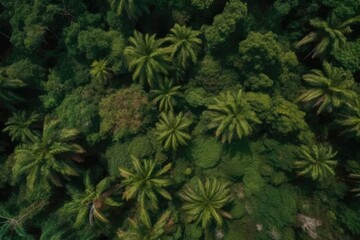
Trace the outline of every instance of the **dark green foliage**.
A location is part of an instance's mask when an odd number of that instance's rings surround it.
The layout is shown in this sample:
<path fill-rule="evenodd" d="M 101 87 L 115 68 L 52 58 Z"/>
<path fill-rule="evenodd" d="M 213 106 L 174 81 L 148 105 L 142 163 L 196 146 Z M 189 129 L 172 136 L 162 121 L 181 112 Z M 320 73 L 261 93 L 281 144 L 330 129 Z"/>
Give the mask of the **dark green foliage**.
<path fill-rule="evenodd" d="M 247 80 L 245 80 L 244 85 L 244 87 L 250 89 L 248 90 L 257 91 L 266 91 L 273 86 L 273 80 L 272 80 L 266 75 L 262 73 L 261 73 L 257 75 L 253 75 L 249 76 Z"/>
<path fill-rule="evenodd" d="M 36 137 L 38 137 L 38 133 L 32 130 L 31 129 L 31 125 L 32 125 L 39 120 L 39 115 L 35 113 L 28 114 L 24 111 L 20 112 L 15 112 L 12 117 L 11 116 L 5 124 L 6 126 L 3 130 L 4 132 L 8 132 L 10 136 L 12 141 L 19 141 L 23 143 L 31 141 L 35 141 Z"/>
<path fill-rule="evenodd" d="M 207 169 L 208 168 L 212 168 L 217 165 L 217 164 L 222 156 L 222 148 L 223 150 L 222 144 L 215 139 L 211 137 L 205 137 L 201 136 L 193 140 L 190 147 L 191 149 L 191 155 L 195 163 L 195 165 L 201 168 Z"/>
<path fill-rule="evenodd" d="M 207 44 L 208 49 L 212 49 L 218 46 L 226 41 L 230 34 L 236 30 L 236 25 L 243 20 L 244 20 L 247 15 L 247 5 L 240 0 L 230 0 L 226 5 L 223 12 L 219 15 L 215 16 L 212 25 L 205 27 L 205 37 Z"/>
<path fill-rule="evenodd" d="M 349 231 L 354 235 L 359 235 L 360 233 L 360 210 L 353 210 L 350 208 L 344 208 L 346 209 L 341 209 L 340 216 L 340 220 Z"/>
<path fill-rule="evenodd" d="M 349 70 L 354 73 L 355 72 L 360 71 L 360 39 L 359 39 L 354 42 L 347 42 L 345 46 L 341 49 L 333 54 L 335 58 L 344 68 Z"/>

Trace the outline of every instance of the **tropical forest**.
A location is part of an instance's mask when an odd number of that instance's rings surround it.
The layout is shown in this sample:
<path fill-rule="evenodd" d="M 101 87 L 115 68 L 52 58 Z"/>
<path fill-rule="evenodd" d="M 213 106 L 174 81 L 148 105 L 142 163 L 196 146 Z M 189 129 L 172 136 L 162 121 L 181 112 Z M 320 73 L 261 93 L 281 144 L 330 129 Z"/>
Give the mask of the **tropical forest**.
<path fill-rule="evenodd" d="M 314 240 L 360 240 L 360 0 L 0 0 L 0 240 Z"/>

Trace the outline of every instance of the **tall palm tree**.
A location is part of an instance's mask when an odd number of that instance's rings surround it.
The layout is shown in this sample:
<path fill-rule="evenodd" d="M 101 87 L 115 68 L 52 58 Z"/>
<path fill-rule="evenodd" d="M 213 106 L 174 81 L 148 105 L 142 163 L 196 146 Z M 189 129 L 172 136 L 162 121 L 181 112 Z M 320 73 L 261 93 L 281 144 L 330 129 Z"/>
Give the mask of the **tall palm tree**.
<path fill-rule="evenodd" d="M 26 85 L 22 80 L 16 79 L 12 79 L 7 76 L 6 75 L 4 71 L 5 70 L 0 70 L 0 106 L 4 106 L 8 108 L 13 109 L 13 104 L 16 102 L 23 100 L 23 98 L 22 98 L 15 93 L 13 91 Z"/>
<path fill-rule="evenodd" d="M 100 61 L 95 60 L 91 65 L 91 68 L 90 73 L 94 79 L 98 81 L 101 84 L 106 84 L 108 80 L 111 76 L 111 71 L 108 69 L 106 60 L 98 60 Z"/>
<path fill-rule="evenodd" d="M 188 129 L 192 122 L 192 121 L 184 116 L 182 112 L 176 115 L 171 111 L 167 113 L 163 112 L 160 115 L 160 119 L 158 123 L 156 123 L 156 130 L 157 140 L 161 141 L 165 149 L 167 150 L 171 148 L 172 150 L 176 151 L 179 145 L 187 145 L 187 143 L 191 138 L 190 134 L 188 133 Z"/>
<path fill-rule="evenodd" d="M 311 54 L 313 58 L 317 56 L 324 58 L 326 54 L 330 53 L 331 51 L 336 52 L 345 45 L 346 41 L 345 35 L 351 32 L 352 30 L 349 25 L 360 22 L 360 16 L 354 17 L 342 22 L 338 20 L 334 14 L 326 21 L 319 19 L 314 19 L 310 20 L 310 24 L 316 31 L 311 32 L 299 41 L 296 45 L 296 47 L 300 47 L 309 43 L 315 42 L 316 46 L 309 54 Z"/>
<path fill-rule="evenodd" d="M 324 145 L 314 145 L 310 147 L 302 145 L 299 150 L 298 153 L 299 160 L 294 162 L 294 167 L 300 169 L 298 173 L 299 176 L 310 175 L 313 180 L 322 180 L 331 175 L 334 175 L 335 173 L 333 169 L 337 164 L 337 161 L 332 159 L 336 156 L 337 152 L 334 152 L 330 145 Z"/>
<path fill-rule="evenodd" d="M 15 163 L 13 167 L 13 174 L 17 180 L 23 174 L 27 174 L 27 186 L 30 191 L 37 185 L 44 187 L 48 187 L 49 180 L 54 184 L 61 187 L 61 181 L 59 177 L 59 174 L 63 176 L 77 176 L 78 174 L 74 166 L 69 160 L 79 161 L 79 158 L 75 155 L 84 153 L 85 151 L 81 146 L 72 142 L 78 134 L 77 129 L 58 129 L 59 121 L 55 120 L 52 120 L 47 116 L 44 121 L 43 131 L 40 137 L 36 137 L 34 141 L 21 145 L 16 148 L 14 153 Z"/>
<path fill-rule="evenodd" d="M 254 123 L 262 123 L 257 117 L 254 111 L 252 111 L 250 106 L 244 98 L 242 90 L 238 90 L 237 92 L 231 91 L 221 92 L 218 96 L 214 98 L 216 104 L 209 105 L 208 108 L 210 110 L 208 114 L 211 119 L 211 121 L 208 127 L 211 129 L 216 128 L 215 136 L 218 137 L 221 135 L 221 139 L 223 143 L 226 141 L 230 143 L 235 135 L 240 139 L 247 136 L 251 134 L 253 130 L 251 124 Z"/>
<path fill-rule="evenodd" d="M 155 39 L 155 35 L 144 34 L 135 31 L 134 36 L 129 38 L 130 45 L 124 49 L 124 54 L 128 64 L 129 71 L 133 72 L 132 76 L 133 80 L 138 80 L 142 83 L 147 82 L 150 86 L 154 86 L 154 81 L 162 75 L 167 75 L 169 68 L 169 57 L 165 49 L 161 47 L 162 41 Z"/>
<path fill-rule="evenodd" d="M 131 156 L 132 160 L 133 168 L 132 170 L 128 170 L 124 168 L 119 168 L 120 174 L 123 178 L 122 182 L 126 187 L 123 193 L 123 198 L 127 200 L 131 199 L 136 198 L 142 210 L 148 209 L 153 210 L 158 209 L 158 201 L 157 194 L 159 194 L 167 200 L 172 200 L 171 196 L 164 188 L 171 185 L 171 180 L 165 175 L 171 168 L 171 163 L 166 165 L 160 169 L 156 169 L 158 165 L 157 161 L 153 160 L 143 160 L 141 163 L 140 160 L 134 156 Z"/>
<path fill-rule="evenodd" d="M 331 66 L 328 62 L 324 62 L 323 67 L 323 71 L 313 69 L 307 74 L 303 75 L 303 78 L 306 83 L 312 87 L 312 88 L 304 92 L 297 100 L 299 102 L 307 103 L 312 105 L 312 107 L 318 107 L 317 114 L 320 114 L 324 110 L 331 112 L 334 107 L 339 107 L 342 103 L 351 101 L 358 95 L 350 88 L 353 86 L 354 82 L 352 75 L 349 72 L 345 71 L 341 68 L 336 68 Z"/>
<path fill-rule="evenodd" d="M 117 15 L 120 15 L 125 11 L 130 20 L 135 20 L 140 16 L 141 16 L 143 12 L 149 12 L 148 4 L 146 0 L 110 0 L 110 3 L 111 9 L 115 11 Z"/>
<path fill-rule="evenodd" d="M 173 28 L 169 31 L 172 32 L 166 36 L 164 40 L 170 43 L 169 50 L 170 48 L 172 60 L 173 58 L 178 65 L 185 69 L 189 61 L 193 63 L 197 63 L 197 56 L 199 52 L 202 41 L 198 36 L 200 35 L 201 31 L 192 30 L 191 28 L 177 24 L 175 24 Z"/>
<path fill-rule="evenodd" d="M 166 112 L 175 110 L 173 108 L 176 103 L 177 103 L 177 99 L 180 95 L 179 88 L 180 90 L 181 86 L 174 86 L 174 81 L 169 79 L 170 78 L 165 78 L 161 80 L 160 80 L 158 84 L 158 88 L 151 90 L 151 94 L 152 93 L 156 96 L 153 100 L 153 103 L 159 105 L 159 110 Z"/>
<path fill-rule="evenodd" d="M 344 132 L 353 134 L 357 137 L 359 137 L 360 135 L 360 101 L 358 98 L 352 103 L 347 104 L 350 113 L 344 116 L 345 117 L 341 119 L 336 121 L 339 124 L 345 128 L 345 130 Z"/>
<path fill-rule="evenodd" d="M 81 192 L 77 190 L 69 189 L 72 197 L 72 200 L 63 206 L 62 211 L 65 214 L 71 215 L 75 215 L 76 219 L 74 223 L 74 227 L 78 228 L 82 225 L 88 220 L 91 226 L 92 224 L 93 226 L 94 218 L 100 221 L 105 223 L 109 223 L 108 219 L 105 216 L 101 211 L 105 209 L 111 207 L 118 207 L 123 204 L 115 200 L 111 195 L 119 189 L 119 185 L 112 186 L 114 179 L 111 177 L 107 177 L 102 180 L 95 186 L 91 183 L 90 175 L 88 171 L 85 176 L 84 181 L 85 191 Z"/>
<path fill-rule="evenodd" d="M 161 238 L 164 234 L 167 226 L 171 221 L 171 211 L 167 210 L 161 215 L 157 221 L 153 225 L 151 222 L 149 223 L 144 219 L 140 217 L 139 219 L 129 219 L 130 227 L 127 231 L 119 230 L 117 233 L 118 238 L 121 240 L 154 240 L 163 239 Z"/>
<path fill-rule="evenodd" d="M 6 126 L 3 130 L 4 132 L 8 132 L 10 136 L 12 141 L 19 141 L 23 142 L 32 141 L 34 142 L 39 135 L 39 133 L 35 131 L 31 130 L 31 125 L 39 120 L 39 115 L 33 112 L 32 112 L 28 117 L 25 111 L 21 111 L 13 113 L 13 115 L 8 120 L 5 124 Z"/>
<path fill-rule="evenodd" d="M 196 187 L 189 184 L 185 186 L 183 190 L 179 192 L 180 197 L 184 202 L 182 209 L 187 217 L 189 221 L 194 221 L 198 224 L 201 223 L 203 229 L 208 228 L 214 219 L 217 226 L 222 226 L 223 222 L 223 218 L 231 218 L 231 214 L 221 209 L 225 206 L 231 201 L 231 196 L 230 192 L 229 183 L 225 183 L 221 181 L 216 178 L 207 178 L 204 182 L 197 178 Z"/>

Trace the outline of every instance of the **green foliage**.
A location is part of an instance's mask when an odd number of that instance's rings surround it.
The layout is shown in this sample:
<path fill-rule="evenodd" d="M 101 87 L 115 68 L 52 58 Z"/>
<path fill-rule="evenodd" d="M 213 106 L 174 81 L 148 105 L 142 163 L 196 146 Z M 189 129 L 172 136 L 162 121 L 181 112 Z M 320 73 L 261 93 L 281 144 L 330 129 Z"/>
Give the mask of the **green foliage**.
<path fill-rule="evenodd" d="M 191 3 L 192 5 L 197 7 L 198 9 L 205 10 L 207 9 L 213 4 L 214 0 L 191 0 Z"/>
<path fill-rule="evenodd" d="M 337 123 L 343 127 L 344 128 L 344 132 L 351 134 L 349 135 L 354 135 L 359 138 L 360 134 L 360 100 L 357 98 L 352 104 L 348 104 L 348 106 L 349 112 L 342 117 L 342 119 L 337 120 Z"/>
<path fill-rule="evenodd" d="M 190 119 L 185 116 L 182 112 L 176 115 L 171 111 L 167 113 L 162 112 L 160 115 L 160 119 L 156 126 L 156 130 L 157 140 L 161 142 L 166 150 L 172 149 L 173 151 L 177 151 L 178 146 L 187 145 L 187 143 L 191 138 L 190 134 L 188 133 L 188 129 L 192 122 Z"/>
<path fill-rule="evenodd" d="M 91 144 L 97 143 L 100 137 L 99 130 L 100 126 L 100 118 L 98 112 L 98 107 L 100 100 L 100 96 L 95 89 L 92 88 L 87 85 L 87 86 L 74 89 L 71 93 L 68 93 L 62 102 L 58 106 L 55 110 L 60 121 L 62 126 L 66 128 L 73 128 L 78 129 L 80 133 L 86 134 L 86 140 Z"/>
<path fill-rule="evenodd" d="M 212 168 L 216 166 L 220 160 L 222 156 L 222 152 L 223 148 L 222 144 L 217 141 L 216 139 L 209 137 L 200 136 L 200 137 L 195 138 L 191 144 L 191 155 L 194 161 L 196 166 L 206 169 L 208 168 Z"/>
<path fill-rule="evenodd" d="M 334 57 L 344 68 L 349 70 L 354 73 L 355 72 L 360 71 L 360 38 L 353 42 L 347 42 L 343 48 L 339 49 L 339 51 L 332 53 Z"/>
<path fill-rule="evenodd" d="M 144 34 L 134 31 L 134 36 L 129 38 L 130 45 L 125 48 L 124 53 L 126 59 L 128 64 L 128 68 L 132 73 L 132 77 L 134 81 L 139 80 L 143 85 L 146 81 L 150 86 L 153 86 L 156 79 L 160 77 L 162 74 L 167 75 L 169 68 L 169 57 L 166 50 L 163 48 L 161 48 L 163 41 L 155 39 L 155 35 Z"/>
<path fill-rule="evenodd" d="M 247 78 L 244 83 L 244 87 L 249 89 L 253 91 L 266 91 L 273 86 L 273 80 L 272 80 L 266 75 L 262 73 L 261 73 L 257 75 L 252 75 Z"/>
<path fill-rule="evenodd" d="M 337 108 L 343 104 L 343 102 L 347 102 L 355 98 L 356 94 L 351 88 L 354 84 L 354 80 L 352 74 L 340 68 L 333 67 L 328 63 L 324 61 L 323 67 L 323 71 L 313 69 L 310 73 L 303 75 L 303 78 L 307 84 L 313 87 L 301 94 L 297 100 L 299 102 L 309 103 L 313 107 L 318 107 L 317 114 L 321 113 L 324 110 L 332 112 L 333 108 Z"/>
<path fill-rule="evenodd" d="M 213 21 L 212 25 L 206 27 L 204 32 L 207 45 L 208 49 L 213 49 L 217 47 L 221 44 L 225 42 L 231 33 L 232 33 L 236 30 L 236 26 L 239 22 L 243 21 L 246 17 L 248 12 L 247 5 L 240 0 L 230 0 L 226 5 L 222 13 L 214 17 L 214 21 Z"/>
<path fill-rule="evenodd" d="M 139 132 L 144 123 L 146 108 L 148 100 L 144 92 L 139 87 L 135 86 L 134 87 L 126 88 L 121 89 L 114 93 L 109 95 L 101 100 L 99 104 L 99 114 L 101 118 L 100 131 L 102 134 L 111 133 L 115 139 L 121 138 L 129 134 L 133 134 Z"/>
<path fill-rule="evenodd" d="M 49 116 L 47 116 L 44 121 L 43 131 L 40 137 L 37 137 L 32 141 L 28 143 L 20 145 L 15 149 L 14 155 L 15 163 L 13 167 L 13 176 L 18 182 L 25 173 L 27 176 L 27 186 L 29 191 L 33 190 L 35 186 L 40 186 L 48 189 L 48 182 L 50 181 L 57 186 L 62 186 L 60 176 L 77 176 L 78 174 L 73 164 L 69 160 L 77 160 L 77 158 L 71 158 L 72 155 L 85 153 L 85 151 L 81 146 L 72 142 L 78 134 L 77 129 L 58 129 L 59 121 L 55 120 L 51 120 Z"/>
<path fill-rule="evenodd" d="M 359 235 L 360 233 L 360 210 L 353 210 L 350 208 L 345 208 L 344 210 L 343 208 L 339 215 L 339 219 L 350 232 L 354 235 Z"/>
<path fill-rule="evenodd" d="M 159 194 L 163 197 L 168 200 L 172 199 L 171 195 L 164 188 L 171 185 L 171 180 L 165 175 L 171 168 L 172 164 L 170 163 L 159 169 L 155 169 L 159 166 L 156 160 L 143 160 L 141 163 L 140 160 L 133 156 L 131 156 L 132 160 L 133 168 L 132 170 L 128 170 L 124 168 L 120 167 L 119 169 L 120 173 L 123 178 L 122 182 L 126 187 L 123 193 L 123 198 L 127 200 L 131 199 L 136 198 L 142 210 L 146 209 L 157 210 L 158 208 L 158 199 L 156 194 Z M 145 217 L 146 219 L 149 217 Z"/>
<path fill-rule="evenodd" d="M 314 145 L 310 147 L 302 145 L 298 152 L 298 158 L 300 159 L 294 162 L 294 167 L 300 169 L 298 173 L 299 176 L 310 175 L 313 180 L 322 180 L 332 175 L 336 175 L 333 169 L 336 165 L 337 161 L 332 159 L 336 156 L 337 152 L 333 152 L 331 145 Z"/>
<path fill-rule="evenodd" d="M 13 105 L 17 102 L 23 100 L 22 98 L 15 93 L 14 92 L 16 89 L 24 87 L 26 85 L 22 80 L 18 79 L 12 79 L 6 76 L 6 74 L 4 70 L 0 70 L 0 100 L 3 106 L 10 108 L 13 108 Z"/>
<path fill-rule="evenodd" d="M 180 197 L 184 202 L 182 208 L 184 211 L 184 213 L 190 222 L 195 220 L 196 224 L 201 223 L 202 228 L 204 229 L 208 228 L 214 219 L 216 223 L 220 227 L 223 223 L 223 218 L 231 218 L 231 214 L 221 209 L 231 201 L 230 191 L 229 184 L 215 178 L 207 178 L 204 182 L 197 178 L 196 186 L 192 186 L 186 185 L 183 190 L 179 193 Z"/>
<path fill-rule="evenodd" d="M 234 134 L 240 139 L 249 135 L 253 130 L 250 124 L 257 123 L 261 123 L 254 112 L 251 110 L 250 106 L 244 98 L 242 94 L 242 90 L 238 90 L 237 92 L 233 91 L 234 92 L 229 91 L 220 93 L 217 97 L 214 98 L 216 104 L 208 105 L 209 113 L 211 118 L 211 122 L 209 125 L 209 129 L 216 128 L 215 136 L 218 137 L 221 135 L 221 141 L 224 143 L 226 140 L 229 144 L 232 141 Z"/>
<path fill-rule="evenodd" d="M 174 81 L 169 79 L 170 78 L 164 78 L 163 80 L 159 80 L 158 86 L 160 86 L 156 89 L 151 90 L 151 94 L 152 93 L 156 96 L 153 100 L 153 103 L 159 105 L 159 110 L 162 111 L 166 112 L 173 111 L 174 109 L 174 105 L 176 105 L 177 101 L 177 100 L 180 96 L 180 92 L 179 91 L 181 87 L 182 86 L 174 86 Z"/>
<path fill-rule="evenodd" d="M 310 20 L 310 25 L 317 30 L 311 32 L 299 41 L 296 45 L 296 47 L 300 47 L 309 43 L 315 42 L 316 46 L 309 54 L 311 54 L 313 58 L 317 56 L 323 58 L 331 52 L 336 52 L 340 49 L 344 47 L 346 43 L 346 39 L 345 35 L 350 33 L 352 30 L 349 25 L 360 22 L 360 16 L 350 18 L 345 21 L 341 22 L 335 15 L 331 15 L 331 17 L 326 21 L 319 19 L 314 19 Z"/>
<path fill-rule="evenodd" d="M 38 134 L 36 131 L 31 130 L 31 126 L 39 120 L 39 115 L 35 113 L 34 112 L 28 115 L 25 111 L 21 111 L 23 112 L 14 112 L 12 116 L 8 120 L 5 124 L 6 126 L 3 130 L 4 132 L 8 132 L 10 136 L 12 141 L 21 141 L 19 142 L 35 141 Z"/>
<path fill-rule="evenodd" d="M 114 181 L 114 179 L 110 177 L 105 178 L 98 183 L 94 186 L 91 182 L 90 176 L 90 172 L 87 172 L 84 178 L 85 191 L 80 191 L 76 189 L 69 188 L 70 193 L 72 197 L 72 200 L 64 204 L 61 210 L 64 215 L 74 216 L 73 228 L 78 228 L 86 223 L 87 220 L 89 220 L 89 224 L 93 225 L 95 219 L 105 223 L 110 223 L 102 211 L 107 208 L 112 207 L 118 207 L 122 205 L 121 203 L 116 201 L 110 196 L 113 194 L 119 189 L 119 186 L 111 186 Z"/>
<path fill-rule="evenodd" d="M 169 31 L 172 32 L 165 37 L 164 41 L 170 43 L 169 48 L 171 52 L 171 59 L 175 60 L 176 64 L 184 69 L 188 66 L 188 62 L 195 63 L 197 62 L 197 57 L 202 41 L 199 37 L 200 31 L 195 31 L 188 27 L 179 25 L 180 24 L 175 24 L 173 28 Z"/>

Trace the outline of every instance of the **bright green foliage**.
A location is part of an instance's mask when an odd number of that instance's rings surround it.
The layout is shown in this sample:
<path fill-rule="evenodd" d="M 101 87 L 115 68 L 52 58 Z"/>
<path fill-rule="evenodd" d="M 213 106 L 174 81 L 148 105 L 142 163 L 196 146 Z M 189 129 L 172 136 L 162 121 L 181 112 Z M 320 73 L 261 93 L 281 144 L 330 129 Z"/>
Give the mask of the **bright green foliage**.
<path fill-rule="evenodd" d="M 99 105 L 99 114 L 102 120 L 100 126 L 100 132 L 104 134 L 105 133 L 112 133 L 114 139 L 118 139 L 129 134 L 133 134 L 138 132 L 142 126 L 145 115 L 146 106 L 148 102 L 147 98 L 144 93 L 140 88 L 135 86 L 135 87 L 121 89 L 114 93 L 102 99 Z"/>
<path fill-rule="evenodd" d="M 210 137 L 205 137 L 201 136 L 193 140 L 191 147 L 191 154 L 194 160 L 196 166 L 206 169 L 207 168 L 212 168 L 217 165 L 218 161 L 219 162 L 222 155 L 222 151 L 223 147 L 222 144 L 215 139 Z"/>
<path fill-rule="evenodd" d="M 174 86 L 174 81 L 169 79 L 168 77 L 158 81 L 158 88 L 151 90 L 151 94 L 152 93 L 156 96 L 153 100 L 153 103 L 159 105 L 159 110 L 162 111 L 166 112 L 173 111 L 174 109 L 174 105 L 176 105 L 178 97 L 180 96 L 180 92 L 179 91 L 181 87 L 182 86 Z"/>
<path fill-rule="evenodd" d="M 49 116 L 46 116 L 44 122 L 43 131 L 40 137 L 36 137 L 32 142 L 20 145 L 15 150 L 14 155 L 15 163 L 13 167 L 13 174 L 16 180 L 19 180 L 22 175 L 27 174 L 27 186 L 30 191 L 34 189 L 34 187 L 47 187 L 49 181 L 58 186 L 62 186 L 60 176 L 77 176 L 78 174 L 73 164 L 68 160 L 80 160 L 74 157 L 75 154 L 81 154 L 86 151 L 79 145 L 72 142 L 78 134 L 77 129 L 58 129 L 59 121 L 55 120 L 51 120 Z"/>
<path fill-rule="evenodd" d="M 23 225 L 38 213 L 49 203 L 45 201 L 38 201 L 34 202 L 28 206 L 23 208 L 18 214 L 13 214 L 4 207 L 2 205 L 0 208 L 0 239 L 30 239 L 30 240 L 34 239 L 27 231 Z"/>
<path fill-rule="evenodd" d="M 231 201 L 231 197 L 230 192 L 229 183 L 222 182 L 221 180 L 214 178 L 207 178 L 204 182 L 197 178 L 196 186 L 186 185 L 183 190 L 179 193 L 180 197 L 184 202 L 182 208 L 189 222 L 190 221 L 194 221 L 198 224 L 201 223 L 203 229 L 208 228 L 214 219 L 217 226 L 222 226 L 223 222 L 223 218 L 231 219 L 231 215 L 227 212 L 221 209 Z"/>
<path fill-rule="evenodd" d="M 119 169 L 121 175 L 124 179 L 120 182 L 126 186 L 124 193 L 123 194 L 123 199 L 129 200 L 135 198 L 140 205 L 141 209 L 149 209 L 154 210 L 158 209 L 158 201 L 157 194 L 159 194 L 167 200 L 171 200 L 172 198 L 170 194 L 164 188 L 171 185 L 171 181 L 166 174 L 171 168 L 172 164 L 170 163 L 159 169 L 155 169 L 159 167 L 156 160 L 143 160 L 142 162 L 137 158 L 131 155 L 133 167 L 132 171 L 121 167 Z"/>
<path fill-rule="evenodd" d="M 133 73 L 132 77 L 134 81 L 139 80 L 143 85 L 146 81 L 150 86 L 153 86 L 157 78 L 162 74 L 167 75 L 169 68 L 169 57 L 165 49 L 160 47 L 164 41 L 156 40 L 154 35 L 144 34 L 134 31 L 134 36 L 129 38 L 130 45 L 125 48 L 124 53 L 126 59 L 128 64 L 128 69 Z"/>
<path fill-rule="evenodd" d="M 13 108 L 13 104 L 23 99 L 15 93 L 13 91 L 16 89 L 21 88 L 25 86 L 25 84 L 22 80 L 9 78 L 6 76 L 4 71 L 0 70 L 0 101 L 1 105 L 9 108 Z"/>
<path fill-rule="evenodd" d="M 310 25 L 317 30 L 311 32 L 302 39 L 296 44 L 296 47 L 300 47 L 309 43 L 315 42 L 316 46 L 309 54 L 311 54 L 313 58 L 317 56 L 324 58 L 327 54 L 331 52 L 335 52 L 339 51 L 339 49 L 344 47 L 346 43 L 346 39 L 345 35 L 350 33 L 352 30 L 349 25 L 360 22 L 360 16 L 348 19 L 342 22 L 334 15 L 326 21 L 319 19 L 314 19 L 310 20 Z"/>
<path fill-rule="evenodd" d="M 124 11 L 130 19 L 135 20 L 140 16 L 141 16 L 143 12 L 149 12 L 149 11 L 146 0 L 109 0 L 110 4 L 112 10 L 116 12 L 117 15 L 121 15 Z"/>
<path fill-rule="evenodd" d="M 167 210 L 162 214 L 154 224 L 147 222 L 144 218 L 140 217 L 140 219 L 129 219 L 130 226 L 127 231 L 119 230 L 117 233 L 118 238 L 121 240 L 156 240 L 161 239 L 165 232 L 172 220 L 171 217 L 171 211 Z"/>
<path fill-rule="evenodd" d="M 9 118 L 7 122 L 5 123 L 6 127 L 2 130 L 10 135 L 12 141 L 21 141 L 19 142 L 35 141 L 38 134 L 36 131 L 31 130 L 31 126 L 39 120 L 39 115 L 35 113 L 34 112 L 29 115 L 27 115 L 25 111 L 21 111 L 23 112 L 17 112 L 13 113 L 13 116 Z"/>
<path fill-rule="evenodd" d="M 236 26 L 240 21 L 244 20 L 247 15 L 248 10 L 247 9 L 247 5 L 240 0 L 230 0 L 226 5 L 222 13 L 214 17 L 214 20 L 211 26 L 207 26 L 205 29 L 205 38 L 209 49 L 213 49 L 226 41 L 230 34 L 236 30 Z"/>
<path fill-rule="evenodd" d="M 232 141 L 234 134 L 240 139 L 249 135 L 250 135 L 253 130 L 250 124 L 257 123 L 261 123 L 244 98 L 242 90 L 238 90 L 237 92 L 231 91 L 223 92 L 214 99 L 216 103 L 208 106 L 209 111 L 209 115 L 211 118 L 211 122 L 209 125 L 209 129 L 216 128 L 215 136 L 218 137 L 221 135 L 221 139 L 223 143 L 226 141 L 229 143 Z"/>
<path fill-rule="evenodd" d="M 61 210 L 65 214 L 71 216 L 76 216 L 73 224 L 74 228 L 78 228 L 83 225 L 88 221 L 90 225 L 93 225 L 94 219 L 98 220 L 105 223 L 110 223 L 106 217 L 101 211 L 105 209 L 111 207 L 118 207 L 122 205 L 122 204 L 114 199 L 111 195 L 119 189 L 119 185 L 115 186 L 111 186 L 114 179 L 110 177 L 106 177 L 94 186 L 91 182 L 89 170 L 84 177 L 84 182 L 85 190 L 81 191 L 69 188 L 72 200 L 66 203 Z"/>
<path fill-rule="evenodd" d="M 310 73 L 303 75 L 303 78 L 307 84 L 313 88 L 304 92 L 297 100 L 297 101 L 311 104 L 312 107 L 318 107 L 317 114 L 318 114 L 325 110 L 332 113 L 333 108 L 338 107 L 345 102 L 353 100 L 357 95 L 351 88 L 354 84 L 352 74 L 340 68 L 333 67 L 328 63 L 324 61 L 323 67 L 323 71 L 315 69 L 311 70 Z"/>
<path fill-rule="evenodd" d="M 91 68 L 90 73 L 94 79 L 98 81 L 101 84 L 106 84 L 111 75 L 110 71 L 107 66 L 107 61 L 105 60 L 98 60 L 100 61 L 95 60 L 91 65 Z"/>
<path fill-rule="evenodd" d="M 298 176 L 310 175 L 313 180 L 322 180 L 330 176 L 335 174 L 333 169 L 336 165 L 337 161 L 332 159 L 336 156 L 337 152 L 334 152 L 330 145 L 313 145 L 310 147 L 302 145 L 298 152 L 298 158 L 301 159 L 294 162 L 294 167 L 299 169 Z"/>
<path fill-rule="evenodd" d="M 175 151 L 177 150 L 178 146 L 183 145 L 187 145 L 187 143 L 191 138 L 190 134 L 188 133 L 188 129 L 192 122 L 192 121 L 185 116 L 182 112 L 177 115 L 176 116 L 171 110 L 168 114 L 163 112 L 160 115 L 160 119 L 158 123 L 156 123 L 156 128 L 157 140 L 162 142 L 163 145 L 166 150 L 169 150 L 170 148 Z"/>
<path fill-rule="evenodd" d="M 171 52 L 171 56 L 175 61 L 177 65 L 185 69 L 188 65 L 189 62 L 193 63 L 197 63 L 197 57 L 202 41 L 199 37 L 200 31 L 193 30 L 189 27 L 178 25 L 180 24 L 175 24 L 173 28 L 169 31 L 172 32 L 166 36 L 164 41 L 170 43 L 169 49 Z"/>
<path fill-rule="evenodd" d="M 360 100 L 358 99 L 357 99 L 352 103 L 354 104 L 348 104 L 348 107 L 350 111 L 350 114 L 346 114 L 342 119 L 337 121 L 338 124 L 345 128 L 345 132 L 355 135 L 357 137 L 359 137 L 360 135 Z"/>

